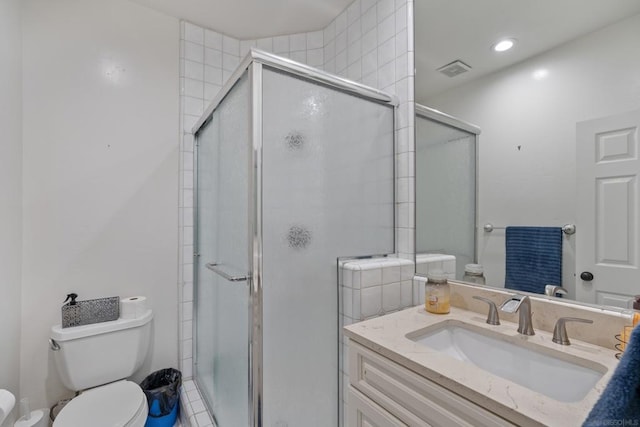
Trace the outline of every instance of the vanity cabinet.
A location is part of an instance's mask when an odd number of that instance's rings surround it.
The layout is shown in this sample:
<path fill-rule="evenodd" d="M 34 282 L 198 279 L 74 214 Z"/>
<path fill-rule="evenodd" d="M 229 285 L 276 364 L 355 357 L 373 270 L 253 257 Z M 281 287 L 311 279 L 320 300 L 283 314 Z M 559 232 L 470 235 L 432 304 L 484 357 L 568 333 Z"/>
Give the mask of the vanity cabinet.
<path fill-rule="evenodd" d="M 413 427 L 444 426 L 494 427 L 515 425 L 456 394 L 383 356 L 364 347 L 350 339 L 349 346 L 349 385 L 346 416 L 347 427 L 386 427 L 409 426 Z"/>

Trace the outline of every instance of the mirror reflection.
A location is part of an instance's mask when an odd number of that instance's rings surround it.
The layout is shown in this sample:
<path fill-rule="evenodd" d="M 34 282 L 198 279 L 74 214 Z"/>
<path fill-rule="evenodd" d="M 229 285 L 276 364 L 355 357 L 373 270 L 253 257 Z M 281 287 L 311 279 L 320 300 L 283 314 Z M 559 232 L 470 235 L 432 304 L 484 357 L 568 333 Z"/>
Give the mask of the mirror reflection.
<path fill-rule="evenodd" d="M 437 200 L 446 216 L 433 205 L 430 211 L 420 211 L 420 188 L 428 186 L 431 195 L 443 190 L 444 175 L 428 177 L 442 172 L 444 162 L 452 171 L 464 168 L 468 159 L 421 160 L 422 119 L 416 114 L 416 253 L 428 252 L 456 257 L 455 277 L 462 280 L 465 266 L 471 259 L 482 265 L 488 286 L 504 287 L 513 276 L 520 287 L 524 276 L 537 276 L 537 293 L 545 293 L 545 285 L 562 286 L 548 292 L 585 302 L 629 308 L 631 296 L 638 294 L 640 240 L 637 227 L 639 191 L 638 130 L 640 123 L 640 4 L 634 0 L 574 0 L 529 2 L 496 0 L 427 0 L 415 3 L 416 102 L 477 126 L 482 131 L 477 140 L 477 202 L 464 208 L 459 203 L 468 196 L 453 189 Z M 456 247 L 463 225 L 451 229 L 443 218 L 459 221 L 466 217 L 466 228 L 475 228 L 475 252 L 459 254 Z M 519 245 L 529 248 L 539 244 L 550 247 L 541 255 L 512 250 Z M 512 43 L 511 49 L 495 51 L 502 39 Z M 561 227 L 575 224 L 575 234 L 565 234 Z M 430 144 L 437 146 L 437 135 Z"/>
<path fill-rule="evenodd" d="M 427 275 L 429 268 L 440 268 L 452 279 L 463 279 L 465 265 L 475 263 L 476 257 L 475 227 L 476 203 L 476 136 L 481 132 L 478 128 L 443 114 L 435 110 L 416 104 L 416 151 L 415 156 L 416 164 L 421 166 L 416 169 L 416 218 L 421 219 L 416 230 L 416 274 Z"/>

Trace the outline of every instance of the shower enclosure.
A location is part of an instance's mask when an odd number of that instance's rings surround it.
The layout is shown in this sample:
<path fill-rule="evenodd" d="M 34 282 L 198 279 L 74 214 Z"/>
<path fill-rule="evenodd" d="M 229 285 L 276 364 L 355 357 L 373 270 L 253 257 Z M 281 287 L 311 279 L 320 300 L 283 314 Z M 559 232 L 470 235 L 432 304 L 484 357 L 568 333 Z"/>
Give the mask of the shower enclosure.
<path fill-rule="evenodd" d="M 193 129 L 196 136 L 195 303 L 194 377 L 202 396 L 219 427 L 262 426 L 292 427 L 305 426 L 331 427 L 339 425 L 339 347 L 340 337 L 337 257 L 394 253 L 394 115 L 396 103 L 389 95 L 280 57 L 252 50 Z"/>
<path fill-rule="evenodd" d="M 449 115 L 416 103 L 416 152 L 415 156 L 416 196 L 416 255 L 432 254 L 453 255 L 456 260 L 456 279 L 463 280 L 465 264 L 476 263 L 476 222 L 477 188 L 477 138 L 481 130 L 476 126 Z"/>

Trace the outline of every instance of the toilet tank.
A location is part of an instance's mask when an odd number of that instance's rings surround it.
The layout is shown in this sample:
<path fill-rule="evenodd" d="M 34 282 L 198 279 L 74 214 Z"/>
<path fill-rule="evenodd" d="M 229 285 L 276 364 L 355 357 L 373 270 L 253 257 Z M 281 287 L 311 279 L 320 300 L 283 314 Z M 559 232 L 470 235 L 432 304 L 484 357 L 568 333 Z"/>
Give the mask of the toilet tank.
<path fill-rule="evenodd" d="M 140 368 L 147 354 L 149 348 L 152 311 L 148 309 L 143 315 L 133 319 L 119 319 L 115 321 L 105 322 L 82 326 L 63 328 L 59 325 L 53 326 L 51 330 L 51 349 L 56 367 L 64 385 L 71 390 L 77 391 L 86 389 L 129 377 Z"/>

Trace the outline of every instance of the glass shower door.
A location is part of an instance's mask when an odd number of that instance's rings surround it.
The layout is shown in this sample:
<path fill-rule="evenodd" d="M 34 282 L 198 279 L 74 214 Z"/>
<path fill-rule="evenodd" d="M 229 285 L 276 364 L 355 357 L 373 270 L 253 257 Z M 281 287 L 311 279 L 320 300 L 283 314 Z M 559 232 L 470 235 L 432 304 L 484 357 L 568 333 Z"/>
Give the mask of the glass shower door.
<path fill-rule="evenodd" d="M 194 374 L 201 393 L 220 427 L 246 426 L 249 422 L 248 386 L 249 350 L 249 230 L 248 226 L 249 174 L 249 87 L 246 74 L 228 94 L 225 100 L 214 113 L 210 121 L 201 128 L 197 136 L 197 198 L 196 237 L 195 320 L 195 351 Z"/>
<path fill-rule="evenodd" d="M 456 256 L 456 279 L 461 280 L 464 275 L 465 264 L 476 262 L 475 230 L 476 218 L 476 135 L 462 129 L 447 125 L 431 119 L 416 115 L 416 182 L 415 186 L 416 200 L 416 254 L 443 254 Z"/>
<path fill-rule="evenodd" d="M 366 255 L 392 253 L 394 249 L 393 152 L 393 107 L 373 102 L 265 67 L 263 71 L 262 176 L 263 251 L 262 256 L 263 310 L 263 426 L 268 427 L 335 427 L 339 425 L 339 308 L 337 270 L 337 257 L 355 254 Z"/>

